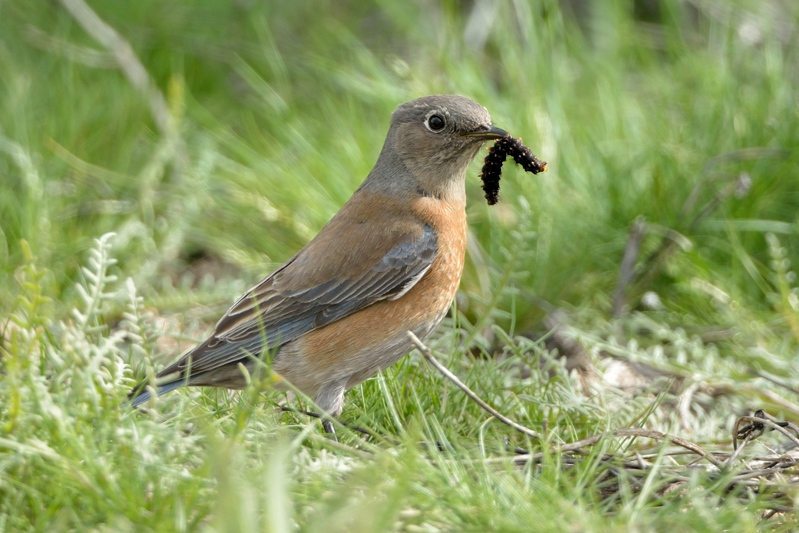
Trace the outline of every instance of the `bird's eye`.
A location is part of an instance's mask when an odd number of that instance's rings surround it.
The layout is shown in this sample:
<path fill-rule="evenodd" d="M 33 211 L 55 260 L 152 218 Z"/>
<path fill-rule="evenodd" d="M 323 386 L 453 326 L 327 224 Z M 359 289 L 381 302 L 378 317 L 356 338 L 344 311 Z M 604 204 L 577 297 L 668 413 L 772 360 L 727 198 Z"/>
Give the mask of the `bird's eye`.
<path fill-rule="evenodd" d="M 433 132 L 439 132 L 444 129 L 445 125 L 445 121 L 443 117 L 437 114 L 434 114 L 427 118 L 426 124 L 429 130 Z"/>

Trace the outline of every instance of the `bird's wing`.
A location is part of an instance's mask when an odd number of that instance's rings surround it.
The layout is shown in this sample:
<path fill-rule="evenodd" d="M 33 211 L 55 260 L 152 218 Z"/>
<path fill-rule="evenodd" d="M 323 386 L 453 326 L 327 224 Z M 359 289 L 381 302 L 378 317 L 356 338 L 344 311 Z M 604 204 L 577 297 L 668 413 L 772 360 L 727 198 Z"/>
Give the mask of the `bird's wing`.
<path fill-rule="evenodd" d="M 314 246 L 314 240 L 293 258 L 237 301 L 219 321 L 212 336 L 158 375 L 163 376 L 177 372 L 183 375 L 188 367 L 193 376 L 251 356 L 259 356 L 264 347 L 274 349 L 304 334 L 345 317 L 378 301 L 399 298 L 421 279 L 433 263 L 437 250 L 437 236 L 430 226 L 425 225 L 410 232 L 405 228 L 388 236 L 382 235 L 383 242 L 369 234 L 359 235 L 356 227 L 348 250 L 330 249 L 319 265 L 310 265 L 309 256 L 319 258 L 322 246 Z M 366 264 L 359 264 L 352 258 L 366 258 Z"/>

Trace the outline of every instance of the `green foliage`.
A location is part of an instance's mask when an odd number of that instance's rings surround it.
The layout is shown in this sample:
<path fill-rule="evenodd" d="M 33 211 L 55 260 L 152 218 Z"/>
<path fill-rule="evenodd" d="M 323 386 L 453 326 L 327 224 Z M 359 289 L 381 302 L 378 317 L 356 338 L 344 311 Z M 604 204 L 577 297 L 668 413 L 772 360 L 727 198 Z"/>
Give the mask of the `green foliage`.
<path fill-rule="evenodd" d="M 772 415 L 796 419 L 799 375 L 794 362 L 799 339 L 799 294 L 793 268 L 799 263 L 799 158 L 798 8 L 789 2 L 431 2 L 171 2 L 93 2 L 98 15 L 127 41 L 154 83 L 152 93 L 131 83 L 115 56 L 93 39 L 60 3 L 0 1 L 0 317 L 0 530 L 508 531 L 795 530 L 792 512 L 764 520 L 767 497 L 727 490 L 724 480 L 696 470 L 679 490 L 664 492 L 660 476 L 671 460 L 662 456 L 642 480 L 601 459 L 608 452 L 649 443 L 604 441 L 574 466 L 548 447 L 614 428 L 646 426 L 726 445 L 735 416 L 765 405 Z M 439 356 L 477 393 L 505 415 L 544 434 L 545 444 L 522 438 L 494 420 L 414 355 L 347 394 L 344 422 L 370 428 L 380 439 L 339 427 L 341 445 L 330 443 L 307 417 L 274 410 L 282 395 L 255 386 L 241 394 L 196 389 L 167 394 L 146 413 L 127 408 L 127 390 L 176 352 L 161 340 L 183 334 L 164 327 L 163 316 L 184 314 L 192 341 L 244 290 L 291 255 L 319 230 L 365 177 L 379 152 L 392 108 L 413 97 L 440 92 L 464 93 L 487 106 L 496 124 L 523 138 L 550 170 L 534 178 L 507 164 L 498 206 L 484 205 L 475 162 L 468 185 L 471 236 L 467 264 L 455 312 L 431 343 Z M 565 334 L 582 345 L 601 379 L 616 358 L 647 366 L 669 376 L 633 392 L 615 389 L 601 380 L 586 385 L 544 346 L 552 317 L 561 309 Z M 621 318 L 609 319 L 630 226 L 642 216 L 644 233 Z M 544 453 L 539 463 L 518 467 L 511 459 L 516 446 Z M 620 488 L 611 498 L 602 491 L 614 475 Z"/>

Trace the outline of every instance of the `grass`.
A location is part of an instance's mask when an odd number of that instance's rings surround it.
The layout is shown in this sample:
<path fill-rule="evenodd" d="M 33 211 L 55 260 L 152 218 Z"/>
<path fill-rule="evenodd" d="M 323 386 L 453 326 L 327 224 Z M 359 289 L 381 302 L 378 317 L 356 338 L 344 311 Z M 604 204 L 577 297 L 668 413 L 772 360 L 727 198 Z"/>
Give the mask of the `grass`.
<path fill-rule="evenodd" d="M 798 47 L 799 10 L 788 2 L 662 2 L 650 10 L 625 3 L 490 2 L 308 2 L 290 6 L 242 2 L 92 3 L 99 16 L 130 44 L 166 102 L 167 120 L 155 120 L 146 96 L 126 79 L 114 60 L 60 4 L 0 2 L 0 330 L 0 531 L 37 530 L 160 531 L 669 531 L 795 531 L 794 486 L 786 480 L 778 491 L 729 488 L 727 476 L 696 469 L 678 490 L 665 491 L 671 459 L 661 454 L 642 480 L 604 458 L 605 452 L 666 451 L 647 440 L 603 440 L 574 465 L 552 447 L 614 428 L 643 427 L 669 432 L 727 452 L 735 419 L 758 408 L 788 422 L 797 420 L 799 309 L 794 266 L 799 262 Z M 471 241 L 458 304 L 431 343 L 438 357 L 494 408 L 544 435 L 543 442 L 529 440 L 493 420 L 415 354 L 348 393 L 343 420 L 381 434 L 371 439 L 341 427 L 339 446 L 326 439 L 312 419 L 274 409 L 285 397 L 260 380 L 242 394 L 190 389 L 167 395 L 145 414 L 125 406 L 126 393 L 139 376 L 177 356 L 183 343 L 196 341 L 240 293 L 293 254 L 324 225 L 372 168 L 394 106 L 413 97 L 440 92 L 465 94 L 487 106 L 496 124 L 523 138 L 551 169 L 535 178 L 506 166 L 498 206 L 486 207 L 474 164 L 468 186 Z M 641 216 L 644 232 L 622 315 L 612 317 L 613 294 L 632 224 Z M 596 373 L 587 383 L 546 345 L 553 340 L 576 340 Z M 611 378 L 619 361 L 645 365 L 661 377 L 625 388 Z M 516 446 L 544 454 L 538 463 L 516 466 L 511 459 Z M 784 439 L 768 432 L 750 453 L 781 447 Z M 613 496 L 605 492 L 610 474 L 619 479 Z"/>

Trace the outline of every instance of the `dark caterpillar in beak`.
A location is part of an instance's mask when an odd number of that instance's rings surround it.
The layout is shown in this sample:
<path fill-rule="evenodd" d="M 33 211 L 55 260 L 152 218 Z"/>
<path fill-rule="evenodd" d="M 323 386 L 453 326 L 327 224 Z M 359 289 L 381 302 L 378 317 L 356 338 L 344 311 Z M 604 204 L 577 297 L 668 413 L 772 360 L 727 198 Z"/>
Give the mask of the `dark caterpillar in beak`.
<path fill-rule="evenodd" d="M 516 163 L 522 166 L 525 171 L 535 174 L 546 171 L 547 162 L 539 160 L 522 142 L 521 138 L 514 138 L 508 135 L 497 140 L 489 149 L 489 153 L 485 158 L 481 173 L 482 186 L 488 204 L 493 205 L 497 203 L 502 165 L 506 159 L 507 155 L 511 155 Z"/>

